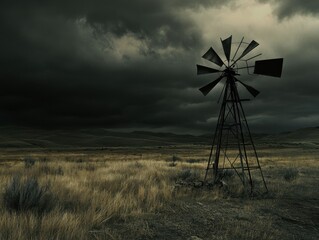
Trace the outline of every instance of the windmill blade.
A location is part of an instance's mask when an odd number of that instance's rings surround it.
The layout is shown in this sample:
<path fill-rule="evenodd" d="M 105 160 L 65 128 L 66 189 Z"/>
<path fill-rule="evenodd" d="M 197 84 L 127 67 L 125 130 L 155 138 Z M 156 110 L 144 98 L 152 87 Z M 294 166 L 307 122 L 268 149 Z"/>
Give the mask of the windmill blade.
<path fill-rule="evenodd" d="M 223 47 L 224 52 L 227 60 L 228 61 L 228 65 L 229 63 L 231 50 L 232 36 L 232 35 L 226 39 L 222 40 L 221 38 L 221 40 Z"/>
<path fill-rule="evenodd" d="M 260 92 L 254 88 L 248 85 L 237 79 L 236 80 L 242 84 L 255 98 Z"/>
<path fill-rule="evenodd" d="M 215 52 L 213 48 L 211 47 L 202 57 L 205 59 L 210 61 L 216 64 L 221 67 L 224 63 L 216 52 Z"/>
<path fill-rule="evenodd" d="M 221 76 L 212 82 L 199 89 L 203 94 L 205 96 L 215 87 L 224 76 L 222 74 Z"/>
<path fill-rule="evenodd" d="M 274 59 L 260 60 L 255 62 L 254 74 L 258 74 L 263 75 L 277 77 L 281 77 L 283 64 L 283 58 L 277 58 L 279 59 Z"/>
<path fill-rule="evenodd" d="M 197 75 L 206 74 L 214 73 L 218 72 L 222 72 L 219 70 L 208 67 L 200 65 L 197 64 Z"/>
<path fill-rule="evenodd" d="M 249 53 L 250 52 L 260 44 L 255 41 L 253 39 L 243 52 L 240 57 L 236 60 L 234 64 L 239 60 Z"/>

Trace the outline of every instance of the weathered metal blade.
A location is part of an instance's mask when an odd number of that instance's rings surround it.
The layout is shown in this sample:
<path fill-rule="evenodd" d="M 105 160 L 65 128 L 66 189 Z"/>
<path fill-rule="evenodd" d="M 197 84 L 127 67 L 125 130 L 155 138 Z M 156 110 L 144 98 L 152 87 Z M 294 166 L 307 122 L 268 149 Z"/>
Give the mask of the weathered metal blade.
<path fill-rule="evenodd" d="M 229 64 L 230 59 L 231 47 L 232 40 L 232 36 L 228 37 L 227 39 L 221 40 L 223 47 L 224 52 L 227 60 Z"/>
<path fill-rule="evenodd" d="M 215 87 L 224 76 L 222 74 L 221 76 L 212 82 L 199 89 L 203 94 L 205 96 Z"/>
<path fill-rule="evenodd" d="M 197 73 L 198 75 L 205 74 L 209 74 L 211 73 L 222 72 L 219 70 L 208 67 L 200 65 L 197 64 Z"/>
<path fill-rule="evenodd" d="M 254 74 L 258 74 L 263 75 L 277 77 L 281 77 L 283 64 L 283 58 L 277 58 L 279 59 L 274 59 L 260 60 L 255 62 Z"/>
<path fill-rule="evenodd" d="M 260 44 L 255 41 L 253 39 L 243 52 L 240 56 L 235 62 L 236 62 L 242 58 L 250 52 Z"/>
<path fill-rule="evenodd" d="M 212 47 L 202 56 L 205 59 L 210 61 L 218 65 L 218 66 L 222 66 L 224 63 L 217 53 L 216 53 Z"/>
<path fill-rule="evenodd" d="M 242 84 L 255 98 L 260 92 L 254 88 L 248 85 L 237 79 L 236 80 Z"/>

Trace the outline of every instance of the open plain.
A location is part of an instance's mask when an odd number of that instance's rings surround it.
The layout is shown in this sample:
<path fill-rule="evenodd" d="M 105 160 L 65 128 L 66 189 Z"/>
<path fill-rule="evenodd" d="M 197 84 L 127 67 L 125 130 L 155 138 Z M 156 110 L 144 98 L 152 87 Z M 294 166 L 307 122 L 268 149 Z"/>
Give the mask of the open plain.
<path fill-rule="evenodd" d="M 1 188 L 0 221 L 0 239 L 288 239 L 319 239 L 319 193 L 318 182 L 319 178 L 318 147 L 307 144 L 278 145 L 261 143 L 257 145 L 260 160 L 269 190 L 267 194 L 257 180 L 255 194 L 251 196 L 245 192 L 240 184 L 235 184 L 236 175 L 225 179 L 226 185 L 219 187 L 194 187 L 193 183 L 203 179 L 210 145 L 175 145 L 156 147 L 121 147 L 66 149 L 26 148 L 3 148 L 0 153 Z M 12 186 L 13 181 L 20 182 L 21 186 L 31 179 L 36 180 L 38 184 L 45 192 L 41 205 L 28 209 L 15 209 L 8 207 L 5 196 Z"/>

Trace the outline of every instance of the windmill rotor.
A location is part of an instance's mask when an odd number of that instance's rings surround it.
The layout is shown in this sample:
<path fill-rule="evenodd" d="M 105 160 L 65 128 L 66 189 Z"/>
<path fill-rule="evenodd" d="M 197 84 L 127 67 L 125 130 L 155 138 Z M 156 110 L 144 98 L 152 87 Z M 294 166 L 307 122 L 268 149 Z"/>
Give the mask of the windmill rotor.
<path fill-rule="evenodd" d="M 259 168 L 262 181 L 266 190 L 268 191 L 267 187 L 259 162 L 256 150 L 249 128 L 242 104 L 241 102 L 248 99 L 241 99 L 238 92 L 237 85 L 240 84 L 254 97 L 259 96 L 260 91 L 238 79 L 239 71 L 244 70 L 254 69 L 252 74 L 276 77 L 281 77 L 283 62 L 283 58 L 257 60 L 251 65 L 251 61 L 262 55 L 261 53 L 251 56 L 250 53 L 260 45 L 254 39 L 248 43 L 244 42 L 244 37 L 239 41 L 233 56 L 232 53 L 232 35 L 225 39 L 220 38 L 225 58 L 225 62 L 211 46 L 202 57 L 206 60 L 218 66 L 219 68 L 205 66 L 197 64 L 197 75 L 219 74 L 216 79 L 210 82 L 199 89 L 204 96 L 211 92 L 217 85 L 225 79 L 224 87 L 219 98 L 224 97 L 221 106 L 208 162 L 204 182 L 209 176 L 209 171 L 213 169 L 213 177 L 215 182 L 220 180 L 223 172 L 230 169 L 236 172 L 244 186 L 249 185 L 252 193 L 253 187 L 253 181 L 251 171 Z M 241 62 L 245 62 L 246 66 L 239 66 Z M 233 155 L 237 150 L 238 154 Z M 244 50 L 240 51 L 243 46 Z M 222 165 L 219 161 L 223 161 Z"/>
<path fill-rule="evenodd" d="M 251 41 L 248 45 L 242 52 L 240 56 L 236 60 L 235 58 L 240 48 L 243 43 L 244 37 L 240 41 L 234 55 L 230 61 L 231 54 L 232 36 L 225 39 L 221 39 L 223 50 L 228 64 L 226 64 L 211 46 L 206 53 L 201 57 L 219 66 L 220 67 L 225 66 L 225 70 L 218 70 L 214 68 L 201 65 L 197 64 L 197 75 L 216 73 L 222 73 L 222 78 L 232 76 L 238 75 L 237 71 L 243 69 L 254 68 L 253 74 L 268 76 L 277 77 L 281 77 L 282 71 L 283 62 L 283 58 L 271 59 L 259 60 L 255 61 L 255 64 L 249 67 L 247 62 L 261 55 L 260 53 L 245 60 L 248 66 L 240 67 L 236 67 L 237 62 L 239 61 L 257 47 L 259 46 L 259 43 L 254 40 Z M 258 90 L 254 89 L 252 92 L 252 87 L 245 84 L 241 81 L 237 81 L 242 85 L 255 97 L 257 96 L 256 91 Z M 201 89 L 205 87 L 205 86 L 199 89 L 206 97 L 206 94 Z M 213 86 L 211 90 L 218 84 L 212 84 L 209 86 Z"/>

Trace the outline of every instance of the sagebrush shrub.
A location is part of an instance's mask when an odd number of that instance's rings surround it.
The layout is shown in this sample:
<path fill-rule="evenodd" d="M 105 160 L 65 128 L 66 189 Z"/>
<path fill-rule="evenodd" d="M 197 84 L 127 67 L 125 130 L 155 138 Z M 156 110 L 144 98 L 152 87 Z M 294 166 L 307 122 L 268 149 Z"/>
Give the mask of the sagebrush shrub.
<path fill-rule="evenodd" d="M 178 173 L 176 177 L 177 180 L 188 181 L 193 181 L 198 180 L 200 176 L 198 171 L 191 169 L 184 169 Z"/>
<path fill-rule="evenodd" d="M 283 176 L 286 181 L 291 181 L 297 178 L 299 174 L 298 170 L 294 168 L 288 168 L 286 169 L 285 170 Z"/>
<path fill-rule="evenodd" d="M 178 161 L 181 161 L 181 158 L 175 155 L 173 155 L 172 158 L 172 162 L 176 163 L 174 162 Z"/>
<path fill-rule="evenodd" d="M 27 211 L 33 211 L 40 214 L 45 212 L 51 210 L 53 201 L 52 200 L 52 195 L 49 190 L 49 186 L 42 186 L 44 187 L 39 186 L 38 181 L 33 178 L 29 178 L 22 181 L 20 177 L 15 176 L 5 189 L 3 197 L 5 207 L 10 211 L 22 212 Z"/>
<path fill-rule="evenodd" d="M 62 166 L 58 166 L 56 167 L 50 166 L 46 164 L 41 164 L 39 168 L 42 173 L 49 175 L 64 175 L 64 172 Z"/>
<path fill-rule="evenodd" d="M 26 157 L 25 159 L 24 157 L 25 168 L 31 168 L 35 163 L 35 159 L 31 157 Z"/>
<path fill-rule="evenodd" d="M 203 160 L 199 159 L 189 159 L 185 161 L 188 163 L 199 163 Z"/>

